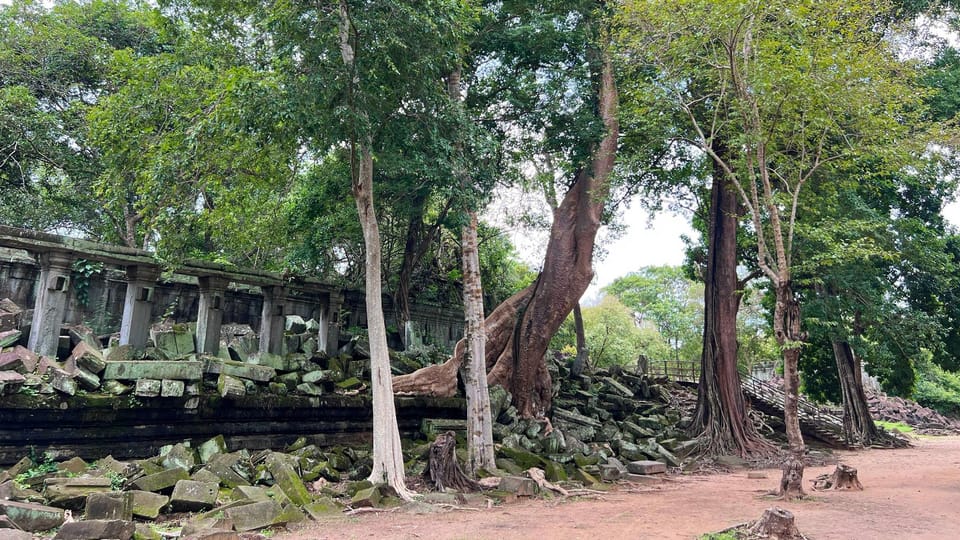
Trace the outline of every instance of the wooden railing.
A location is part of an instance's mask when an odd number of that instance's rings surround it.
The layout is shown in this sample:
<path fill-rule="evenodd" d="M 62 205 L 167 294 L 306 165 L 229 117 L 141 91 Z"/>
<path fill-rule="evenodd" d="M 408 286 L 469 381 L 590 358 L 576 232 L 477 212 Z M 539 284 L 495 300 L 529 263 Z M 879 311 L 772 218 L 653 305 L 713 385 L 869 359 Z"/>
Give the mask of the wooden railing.
<path fill-rule="evenodd" d="M 647 375 L 656 378 L 667 378 L 674 381 L 696 383 L 699 381 L 700 371 L 700 363 L 691 361 L 679 360 L 650 360 L 647 366 Z"/>

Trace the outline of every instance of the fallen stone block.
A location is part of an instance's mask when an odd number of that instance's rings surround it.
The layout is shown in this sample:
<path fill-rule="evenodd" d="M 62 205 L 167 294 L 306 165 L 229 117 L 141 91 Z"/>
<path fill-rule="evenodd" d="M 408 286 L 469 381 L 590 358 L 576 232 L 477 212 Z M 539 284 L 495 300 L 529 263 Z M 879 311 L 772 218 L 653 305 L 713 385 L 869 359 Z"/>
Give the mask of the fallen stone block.
<path fill-rule="evenodd" d="M 306 383 L 331 382 L 343 377 L 338 375 L 338 372 L 331 370 L 315 370 L 304 374 L 301 380 Z"/>
<path fill-rule="evenodd" d="M 209 530 L 200 531 L 181 537 L 181 540 L 245 540 L 248 538 L 246 535 L 242 536 L 238 533 L 232 530 L 216 529 L 211 529 Z M 256 536 L 263 538 L 260 534 Z"/>
<path fill-rule="evenodd" d="M 162 381 L 157 379 L 138 379 L 135 384 L 134 395 L 141 397 L 159 397 L 162 387 Z"/>
<path fill-rule="evenodd" d="M 658 461 L 641 460 L 639 461 L 631 461 L 626 464 L 627 469 L 630 473 L 642 475 L 647 475 L 662 474 L 666 473 L 666 464 Z"/>
<path fill-rule="evenodd" d="M 237 531 L 248 531 L 262 529 L 279 523 L 280 516 L 283 512 L 282 508 L 276 501 L 263 501 L 248 504 L 235 508 L 231 508 L 223 511 L 227 518 L 233 521 L 234 527 Z"/>
<path fill-rule="evenodd" d="M 296 385 L 296 389 L 302 393 L 309 396 L 320 396 L 324 394 L 323 388 L 315 383 L 306 382 Z"/>
<path fill-rule="evenodd" d="M 271 454 L 267 461 L 267 467 L 274 479 L 275 484 L 281 488 L 286 496 L 295 504 L 302 506 L 311 502 L 310 495 L 300 477 L 291 465 L 285 462 L 275 454 Z"/>
<path fill-rule="evenodd" d="M 18 345 L 11 349 L 0 353 L 0 371 L 16 371 L 23 374 L 33 372 L 36 368 L 40 358 L 36 354 L 22 346 Z"/>
<path fill-rule="evenodd" d="M 326 516 L 342 514 L 344 506 L 330 497 L 323 496 L 318 498 L 313 502 L 303 506 L 303 510 L 306 511 L 309 516 L 315 520 L 319 520 Z"/>
<path fill-rule="evenodd" d="M 136 523 L 136 526 L 134 534 L 134 540 L 163 540 L 163 536 L 149 524 L 145 523 Z"/>
<path fill-rule="evenodd" d="M 43 494 L 49 504 L 53 506 L 75 510 L 83 508 L 88 495 L 92 493 L 104 493 L 112 490 L 110 478 L 101 477 L 75 477 L 71 478 L 48 478 L 44 480 Z"/>
<path fill-rule="evenodd" d="M 57 367 L 53 367 L 48 371 L 52 373 L 52 377 L 51 384 L 54 389 L 68 395 L 75 395 L 78 387 L 73 375 Z"/>
<path fill-rule="evenodd" d="M 382 498 L 382 495 L 378 486 L 371 486 L 357 491 L 350 500 L 350 505 L 354 507 L 376 507 Z"/>
<path fill-rule="evenodd" d="M 201 462 L 207 464 L 214 455 L 223 454 L 227 453 L 227 446 L 224 438 L 222 435 L 218 435 L 201 444 L 198 448 L 198 451 Z"/>
<path fill-rule="evenodd" d="M 181 480 L 176 483 L 170 499 L 170 505 L 173 510 L 179 512 L 191 512 L 208 510 L 214 507 L 217 499 L 219 484 L 208 482 L 200 482 L 189 480 Z"/>
<path fill-rule="evenodd" d="M 130 492 L 113 492 L 111 493 L 92 493 L 87 496 L 84 513 L 84 518 L 88 520 L 118 520 L 131 521 L 133 518 L 134 495 Z"/>
<path fill-rule="evenodd" d="M 173 488 L 179 480 L 189 480 L 188 470 L 177 467 L 176 468 L 165 470 L 157 473 L 144 476 L 132 482 L 131 485 L 138 490 L 153 492 L 159 492 Z"/>
<path fill-rule="evenodd" d="M 276 375 L 276 370 L 269 366 L 259 365 L 241 362 L 227 361 L 214 357 L 206 356 L 203 360 L 205 373 L 216 374 L 223 374 L 235 377 L 252 380 L 260 382 L 267 382 L 273 379 Z"/>
<path fill-rule="evenodd" d="M 179 467 L 188 471 L 192 470 L 197 463 L 197 458 L 195 450 L 188 447 L 181 443 L 177 443 L 168 449 L 163 455 L 161 463 L 164 469 L 171 469 Z"/>
<path fill-rule="evenodd" d="M 122 540 L 132 540 L 136 526 L 132 521 L 116 520 L 84 520 L 65 523 L 54 537 L 54 540 L 99 540 L 103 539 Z"/>
<path fill-rule="evenodd" d="M 102 376 L 103 380 L 117 379 L 122 380 L 155 379 L 159 380 L 168 379 L 190 381 L 201 380 L 203 375 L 203 363 L 198 361 L 171 361 L 149 360 L 139 360 L 135 361 L 108 361 Z"/>
<path fill-rule="evenodd" d="M 601 480 L 605 482 L 614 482 L 620 479 L 625 474 L 627 474 L 614 465 L 605 464 L 599 466 Z"/>
<path fill-rule="evenodd" d="M 236 453 L 229 454 L 217 454 L 210 458 L 204 469 L 216 475 L 222 485 L 229 488 L 234 488 L 241 485 L 250 485 L 249 478 L 242 475 L 237 471 L 241 457 Z"/>
<path fill-rule="evenodd" d="M 50 530 L 63 524 L 65 517 L 64 510 L 57 508 L 31 503 L 24 503 L 6 500 L 0 500 L 0 515 L 6 515 L 21 531 L 36 532 Z"/>
<path fill-rule="evenodd" d="M 0 472 L 0 484 L 14 478 L 36 465 L 29 457 L 23 457 L 23 458 L 5 471 Z"/>
<path fill-rule="evenodd" d="M 132 495 L 133 502 L 132 511 L 134 516 L 150 519 L 154 519 L 158 517 L 161 509 L 167 505 L 169 501 L 169 497 L 159 494 L 147 491 L 139 490 L 133 490 L 126 492 Z"/>
<path fill-rule="evenodd" d="M 56 464 L 57 470 L 71 473 L 77 475 L 84 473 L 89 468 L 89 464 L 79 457 L 74 457 L 70 459 Z"/>
<path fill-rule="evenodd" d="M 82 341 L 74 347 L 70 357 L 78 366 L 83 368 L 94 374 L 99 374 L 105 369 L 106 363 L 100 350 L 98 345 L 89 343 L 86 341 Z"/>
<path fill-rule="evenodd" d="M 529 478 L 514 476 L 506 476 L 501 479 L 499 486 L 500 490 L 516 494 L 518 496 L 526 496 L 531 497 L 536 495 L 538 488 L 536 482 Z"/>
<path fill-rule="evenodd" d="M 9 330 L 0 332 L 0 348 L 13 346 L 15 344 L 20 340 L 21 334 L 20 330 Z"/>
<path fill-rule="evenodd" d="M 307 332 L 307 324 L 301 316 L 297 315 L 287 315 L 285 318 L 285 331 L 290 334 L 301 334 Z"/>
<path fill-rule="evenodd" d="M 289 372 L 299 370 L 303 364 L 304 359 L 294 355 L 282 355 L 263 352 L 251 357 L 250 362 L 264 367 L 268 367 L 278 371 Z"/>
<path fill-rule="evenodd" d="M 34 535 L 28 532 L 19 530 L 12 528 L 0 528 L 0 540 L 34 540 Z"/>
<path fill-rule="evenodd" d="M 19 373 L 14 371 L 0 371 L 0 395 L 9 395 L 17 393 L 26 381 L 25 377 Z"/>
<path fill-rule="evenodd" d="M 183 397 L 185 390 L 185 385 L 184 381 L 168 379 L 163 379 L 161 382 L 161 386 L 160 397 Z"/>
<path fill-rule="evenodd" d="M 196 352 L 194 338 L 192 333 L 187 326 L 179 324 L 169 328 L 155 326 L 150 329 L 150 336 L 155 346 L 165 358 L 173 359 L 189 355 Z"/>
<path fill-rule="evenodd" d="M 217 386 L 219 395 L 224 398 L 233 397 L 243 397 L 246 393 L 246 387 L 240 379 L 221 373 L 218 379 Z"/>
<path fill-rule="evenodd" d="M 95 374 L 83 368 L 78 366 L 74 374 L 74 379 L 77 383 L 79 387 L 87 391 L 96 391 L 100 386 L 101 382 L 99 377 Z"/>

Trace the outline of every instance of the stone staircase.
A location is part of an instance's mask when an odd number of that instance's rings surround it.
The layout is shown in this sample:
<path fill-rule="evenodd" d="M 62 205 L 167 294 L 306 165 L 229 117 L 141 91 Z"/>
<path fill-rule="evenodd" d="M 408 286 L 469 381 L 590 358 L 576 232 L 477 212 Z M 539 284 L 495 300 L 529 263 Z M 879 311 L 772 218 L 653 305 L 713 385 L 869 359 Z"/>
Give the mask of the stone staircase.
<path fill-rule="evenodd" d="M 843 435 L 843 426 L 842 419 L 826 410 L 818 407 L 813 403 L 800 396 L 798 404 L 798 414 L 801 431 L 806 436 L 815 438 L 835 448 L 850 448 Z M 782 388 L 768 383 L 746 374 L 741 373 L 742 389 L 746 397 L 750 399 L 753 407 L 765 413 L 783 419 L 784 409 L 784 393 Z"/>

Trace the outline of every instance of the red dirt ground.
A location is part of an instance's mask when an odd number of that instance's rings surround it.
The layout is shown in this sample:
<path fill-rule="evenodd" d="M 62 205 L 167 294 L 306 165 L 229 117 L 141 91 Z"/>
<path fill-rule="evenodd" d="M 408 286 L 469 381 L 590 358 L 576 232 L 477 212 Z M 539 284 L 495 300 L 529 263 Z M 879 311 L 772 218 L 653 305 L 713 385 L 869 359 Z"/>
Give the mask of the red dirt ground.
<path fill-rule="evenodd" d="M 811 495 L 807 500 L 785 503 L 764 496 L 765 492 L 775 488 L 779 480 L 779 469 L 766 470 L 764 479 L 747 479 L 747 471 L 703 476 L 679 476 L 656 487 L 622 487 L 595 500 L 525 501 L 477 511 L 453 510 L 424 515 L 395 512 L 336 517 L 273 536 L 278 540 L 355 539 L 460 539 L 522 540 L 583 539 L 595 540 L 636 539 L 689 539 L 758 518 L 765 508 L 777 505 L 794 512 L 799 530 L 811 540 L 948 539 L 960 537 L 960 436 L 918 439 L 914 448 L 898 450 L 870 450 L 838 453 L 840 461 L 857 468 L 865 489 L 861 492 L 810 492 L 810 480 L 821 474 L 831 472 L 834 466 L 806 468 L 804 486 Z"/>

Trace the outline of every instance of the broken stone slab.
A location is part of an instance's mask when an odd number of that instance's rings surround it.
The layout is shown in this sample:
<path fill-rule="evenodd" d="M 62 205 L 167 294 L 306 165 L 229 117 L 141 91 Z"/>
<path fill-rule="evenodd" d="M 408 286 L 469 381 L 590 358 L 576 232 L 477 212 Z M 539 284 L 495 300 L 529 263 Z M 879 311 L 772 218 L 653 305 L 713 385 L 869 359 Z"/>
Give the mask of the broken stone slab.
<path fill-rule="evenodd" d="M 236 470 L 240 467 L 240 462 L 241 456 L 237 453 L 231 453 L 229 454 L 216 454 L 210 458 L 204 469 L 216 475 L 223 486 L 230 488 L 234 488 L 241 485 L 250 485 L 249 478 L 242 475 Z"/>
<path fill-rule="evenodd" d="M 167 496 L 147 491 L 139 490 L 132 490 L 125 492 L 132 494 L 132 512 L 134 516 L 150 519 L 154 519 L 158 517 L 162 508 L 168 504 L 169 500 Z"/>
<path fill-rule="evenodd" d="M 283 511 L 282 507 L 276 502 L 271 500 L 247 504 L 240 507 L 230 508 L 224 511 L 227 518 L 233 521 L 234 527 L 237 531 L 248 531 L 261 529 L 278 524 Z"/>
<path fill-rule="evenodd" d="M 132 482 L 131 485 L 136 489 L 155 493 L 170 489 L 174 487 L 179 480 L 189 480 L 189 474 L 187 470 L 179 467 L 174 468 L 141 477 Z"/>
<path fill-rule="evenodd" d="M 604 464 L 599 466 L 601 480 L 605 482 L 614 482 L 620 479 L 623 475 L 627 474 L 614 465 Z"/>
<path fill-rule="evenodd" d="M 0 473 L 0 484 L 14 478 L 19 475 L 25 472 L 36 465 L 29 457 L 23 457 L 22 459 L 6 470 Z"/>
<path fill-rule="evenodd" d="M 0 500 L 0 514 L 8 517 L 19 529 L 30 532 L 37 532 L 49 530 L 59 526 L 64 523 L 65 515 L 63 509 L 31 503 L 24 503 L 6 500 Z"/>
<path fill-rule="evenodd" d="M 556 418 L 569 422 L 598 429 L 602 429 L 602 423 L 594 419 L 575 412 L 558 408 L 554 408 L 553 415 Z"/>
<path fill-rule="evenodd" d="M 327 496 L 318 497 L 314 502 L 303 506 L 303 508 L 313 520 L 321 520 L 324 516 L 337 515 L 342 513 L 344 506 L 334 499 Z"/>
<path fill-rule="evenodd" d="M 99 377 L 95 374 L 82 367 L 78 366 L 74 374 L 74 379 L 77 383 L 79 387 L 87 391 L 93 391 L 99 389 L 101 381 Z"/>
<path fill-rule="evenodd" d="M 89 464 L 80 457 L 74 457 L 70 459 L 56 464 L 57 470 L 79 475 L 85 472 L 89 468 Z"/>
<path fill-rule="evenodd" d="M 52 373 L 52 377 L 51 384 L 54 389 L 68 395 L 75 395 L 78 388 L 77 382 L 74 379 L 74 375 L 56 367 L 51 367 L 48 373 Z"/>
<path fill-rule="evenodd" d="M 74 510 L 82 509 L 88 495 L 92 493 L 104 493 L 112 490 L 111 479 L 103 477 L 76 477 L 64 478 L 48 478 L 44 480 L 44 487 L 43 494 L 49 505 Z"/>
<path fill-rule="evenodd" d="M 239 501 L 246 500 L 252 502 L 260 502 L 268 500 L 273 500 L 283 505 L 290 501 L 279 487 L 268 488 L 259 486 L 237 486 L 230 494 L 230 499 L 234 501 Z"/>
<path fill-rule="evenodd" d="M 134 540 L 164 540 L 160 532 L 150 525 L 151 524 L 137 522 L 134 534 Z"/>
<path fill-rule="evenodd" d="M 9 528 L 0 526 L 0 540 L 34 540 L 34 535 L 28 532 L 15 529 L 16 528 Z M 0 520 L 5 519 L 5 517 L 0 517 Z"/>
<path fill-rule="evenodd" d="M 324 391 L 322 387 L 314 383 L 305 382 L 300 384 L 296 385 L 295 389 L 304 394 L 310 396 L 320 396 L 324 394 Z"/>
<path fill-rule="evenodd" d="M 132 492 L 113 492 L 111 493 L 91 493 L 86 500 L 84 512 L 84 519 L 111 520 L 118 520 L 131 521 L 133 518 L 134 497 Z"/>
<path fill-rule="evenodd" d="M 136 360 L 137 352 L 133 346 L 127 344 L 111 347 L 103 351 L 103 357 L 106 362 L 123 362 Z"/>
<path fill-rule="evenodd" d="M 627 469 L 630 473 L 642 475 L 649 475 L 662 474 L 666 473 L 666 464 L 658 461 L 644 460 L 632 461 L 626 464 Z"/>
<path fill-rule="evenodd" d="M 518 496 L 524 496 L 531 497 L 536 495 L 538 487 L 535 481 L 531 479 L 517 476 L 506 476 L 501 478 L 499 486 L 500 490 L 516 494 Z"/>
<path fill-rule="evenodd" d="M 230 397 L 233 398 L 242 397 L 246 395 L 246 386 L 241 380 L 223 373 L 221 373 L 218 378 L 217 385 L 218 392 L 221 397 L 226 398 Z"/>
<path fill-rule="evenodd" d="M 196 452 L 192 449 L 181 443 L 177 443 L 168 449 L 163 455 L 161 463 L 164 469 L 171 469 L 179 467 L 188 471 L 192 470 L 197 463 L 197 459 Z"/>
<path fill-rule="evenodd" d="M 382 497 L 382 495 L 378 486 L 371 486 L 357 491 L 351 498 L 350 502 L 350 506 L 355 507 L 377 507 Z"/>
<path fill-rule="evenodd" d="M 222 435 L 218 435 L 201 444 L 198 448 L 198 452 L 201 462 L 205 464 L 209 462 L 212 457 L 219 454 L 223 454 L 227 453 L 227 446 L 224 438 Z"/>
<path fill-rule="evenodd" d="M 20 340 L 21 334 L 20 330 L 10 330 L 6 331 L 0 332 L 0 348 L 13 346 L 15 344 Z"/>
<path fill-rule="evenodd" d="M 98 346 L 81 340 L 74 348 L 70 357 L 75 363 L 79 367 L 83 368 L 94 374 L 99 374 L 105 369 L 106 363 Z"/>
<path fill-rule="evenodd" d="M 18 345 L 11 349 L 0 353 L 0 371 L 16 371 L 24 374 L 35 371 L 40 358 L 36 354 L 22 346 Z"/>
<path fill-rule="evenodd" d="M 199 361 L 174 361 L 152 360 L 133 360 L 131 361 L 107 361 L 102 378 L 106 380 L 114 379 L 125 380 L 152 379 L 168 379 L 190 381 L 202 380 L 203 375 L 203 363 Z"/>
<path fill-rule="evenodd" d="M 122 520 L 85 520 L 65 523 L 54 537 L 54 540 L 99 540 L 103 539 L 120 540 L 132 540 L 136 527 L 133 521 Z"/>
<path fill-rule="evenodd" d="M 179 480 L 176 484 L 170 499 L 170 505 L 173 510 L 177 512 L 192 512 L 208 510 L 215 506 L 219 489 L 219 484 L 211 482 L 200 482 L 189 480 Z"/>
<path fill-rule="evenodd" d="M 251 363 L 264 367 L 268 367 L 278 371 L 288 372 L 300 370 L 305 359 L 296 355 L 281 355 L 264 352 L 262 352 L 257 355 L 253 355 L 249 359 Z"/>
<path fill-rule="evenodd" d="M 102 392 L 110 395 L 119 396 L 128 393 L 132 390 L 132 387 L 124 384 L 117 380 L 102 381 L 101 388 Z"/>
<path fill-rule="evenodd" d="M 285 318 L 285 332 L 292 334 L 301 334 L 307 332 L 307 324 L 301 316 L 297 315 L 287 315 Z"/>
<path fill-rule="evenodd" d="M 629 388 L 612 377 L 602 377 L 601 380 L 603 385 L 620 395 L 627 398 L 634 398 L 634 392 Z"/>
<path fill-rule="evenodd" d="M 14 371 L 0 371 L 0 396 L 5 395 L 9 395 L 17 393 L 23 386 L 26 381 L 25 377 L 19 373 Z"/>
<path fill-rule="evenodd" d="M 241 534 L 231 530 L 221 529 L 217 528 L 193 532 L 184 536 L 180 536 L 181 540 L 252 540 L 266 538 L 261 535 L 257 535 L 253 537 Z"/>
<path fill-rule="evenodd" d="M 267 460 L 267 468 L 273 477 L 275 483 L 293 503 L 301 506 L 307 504 L 311 501 L 310 495 L 300 477 L 291 465 L 286 462 L 275 453 L 272 453 Z"/>
<path fill-rule="evenodd" d="M 273 379 L 276 375 L 276 370 L 268 366 L 242 362 L 228 361 L 213 357 L 203 356 L 204 372 L 211 374 L 225 374 L 230 376 L 262 382 L 267 382 Z"/>
<path fill-rule="evenodd" d="M 194 338 L 193 334 L 186 325 L 177 324 L 172 327 L 163 327 L 155 326 L 150 329 L 150 336 L 155 346 L 165 358 L 172 359 L 182 357 L 196 352 Z"/>
<path fill-rule="evenodd" d="M 327 369 L 325 370 L 314 370 L 304 374 L 301 379 L 304 383 L 332 382 L 342 378 L 342 374 L 334 370 Z"/>
<path fill-rule="evenodd" d="M 185 381 L 168 379 L 163 379 L 161 382 L 161 386 L 160 397 L 182 397 L 185 392 Z"/>
<path fill-rule="evenodd" d="M 162 387 L 162 381 L 157 379 L 138 379 L 135 384 L 134 391 L 134 395 L 141 397 L 159 397 Z"/>

